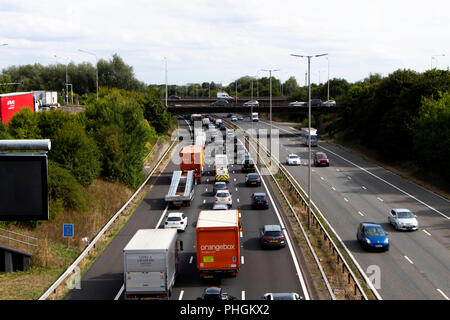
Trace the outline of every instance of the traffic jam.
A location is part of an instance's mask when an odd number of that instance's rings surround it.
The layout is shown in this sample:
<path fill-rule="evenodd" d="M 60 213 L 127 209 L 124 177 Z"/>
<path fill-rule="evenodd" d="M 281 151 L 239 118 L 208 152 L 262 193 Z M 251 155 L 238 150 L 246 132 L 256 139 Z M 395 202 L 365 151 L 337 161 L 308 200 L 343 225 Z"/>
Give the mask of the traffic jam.
<path fill-rule="evenodd" d="M 254 262 L 256 266 L 269 257 L 264 257 L 264 252 L 282 251 L 287 245 L 287 235 L 282 224 L 277 219 L 272 207 L 272 200 L 265 187 L 255 161 L 242 142 L 234 135 L 233 131 L 226 128 L 222 120 L 211 116 L 189 115 L 183 117 L 191 134 L 191 139 L 185 139 L 180 147 L 179 155 L 179 167 L 171 173 L 171 180 L 165 200 L 167 204 L 167 213 L 159 228 L 138 230 L 124 249 L 124 299 L 134 300 L 163 299 L 230 300 L 246 299 L 246 290 L 240 289 L 240 295 L 224 293 L 220 283 L 225 284 L 234 291 L 234 287 L 241 285 L 239 274 L 244 264 L 249 265 Z M 274 300 L 305 300 L 303 290 L 298 283 L 294 285 L 292 279 L 287 279 L 284 285 L 282 280 L 277 286 L 289 289 L 257 292 L 255 298 L 252 293 L 247 292 L 251 299 Z M 204 286 L 201 292 L 197 292 L 190 296 L 176 284 L 185 275 L 191 277 L 193 271 L 198 278 L 194 281 Z M 196 251 L 189 257 L 189 265 L 197 265 L 189 274 L 178 265 L 181 256 L 189 249 L 191 240 Z M 293 253 L 282 253 L 282 261 L 293 261 Z M 237 174 L 245 175 L 245 182 L 236 181 Z M 200 188 L 204 188 L 206 196 L 199 199 Z M 298 269 L 290 271 L 299 278 L 302 273 Z M 203 130 L 194 130 L 194 123 L 201 126 Z M 265 212 L 268 214 L 251 216 L 255 212 Z M 243 233 L 247 231 L 251 237 L 247 241 Z M 250 241 L 254 250 L 248 250 L 247 245 Z M 294 269 L 293 263 L 285 263 L 289 268 Z M 200 202 L 200 210 L 196 208 Z"/>

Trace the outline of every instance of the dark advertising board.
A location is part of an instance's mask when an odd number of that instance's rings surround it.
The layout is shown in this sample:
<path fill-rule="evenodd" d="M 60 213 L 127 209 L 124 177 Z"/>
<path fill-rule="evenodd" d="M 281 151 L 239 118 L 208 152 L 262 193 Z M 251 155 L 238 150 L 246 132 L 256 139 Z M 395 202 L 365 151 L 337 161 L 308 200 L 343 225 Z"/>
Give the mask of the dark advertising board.
<path fill-rule="evenodd" d="M 48 220 L 49 216 L 48 207 L 47 159 L 46 154 L 36 153 L 22 154 L 14 153 L 8 154 L 0 154 L 0 221 L 9 221 L 13 220 L 18 221 L 43 220 Z"/>

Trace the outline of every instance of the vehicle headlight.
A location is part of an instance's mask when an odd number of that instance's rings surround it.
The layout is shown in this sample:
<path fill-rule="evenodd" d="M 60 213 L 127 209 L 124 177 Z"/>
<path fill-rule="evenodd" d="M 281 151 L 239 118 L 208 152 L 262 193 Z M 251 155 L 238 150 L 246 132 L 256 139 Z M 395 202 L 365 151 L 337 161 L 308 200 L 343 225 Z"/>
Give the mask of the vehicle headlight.
<path fill-rule="evenodd" d="M 389 238 L 386 238 L 384 241 L 385 244 L 389 243 Z"/>
<path fill-rule="evenodd" d="M 369 245 L 371 243 L 370 239 L 366 238 L 366 241 Z"/>

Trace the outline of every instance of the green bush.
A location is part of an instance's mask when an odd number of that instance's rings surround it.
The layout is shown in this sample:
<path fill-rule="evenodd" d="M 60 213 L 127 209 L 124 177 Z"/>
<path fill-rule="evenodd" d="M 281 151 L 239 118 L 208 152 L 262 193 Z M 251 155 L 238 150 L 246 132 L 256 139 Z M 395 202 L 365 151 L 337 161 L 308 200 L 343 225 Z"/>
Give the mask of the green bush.
<path fill-rule="evenodd" d="M 57 162 L 72 173 L 78 182 L 85 186 L 90 185 L 94 179 L 98 177 L 101 169 L 100 152 L 94 140 L 85 133 L 84 129 L 80 124 L 73 122 L 67 122 L 60 128 L 56 130 L 52 143 L 52 149 L 49 153 L 49 158 Z"/>
<path fill-rule="evenodd" d="M 32 111 L 28 108 L 24 108 L 19 112 L 14 115 L 11 119 L 8 125 L 8 130 L 13 139 L 40 139 L 41 137 L 39 128 L 38 123 L 38 118 L 37 114 Z"/>
<path fill-rule="evenodd" d="M 69 170 L 65 169 L 53 161 L 49 161 L 48 166 L 48 181 L 50 204 L 50 215 L 51 219 L 55 219 L 59 213 L 60 213 L 65 209 L 74 209 L 84 211 L 88 210 L 88 204 L 89 194 L 70 172 Z"/>

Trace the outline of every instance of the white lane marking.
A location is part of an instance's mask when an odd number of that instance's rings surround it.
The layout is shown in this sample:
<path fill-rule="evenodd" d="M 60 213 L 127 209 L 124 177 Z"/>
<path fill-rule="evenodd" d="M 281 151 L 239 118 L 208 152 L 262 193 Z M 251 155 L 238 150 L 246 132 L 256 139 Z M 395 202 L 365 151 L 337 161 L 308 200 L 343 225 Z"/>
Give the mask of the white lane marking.
<path fill-rule="evenodd" d="M 413 261 L 406 256 L 403 257 L 409 262 L 409 263 L 414 264 Z"/>
<path fill-rule="evenodd" d="M 238 191 L 238 188 L 235 188 L 236 191 Z"/>
<path fill-rule="evenodd" d="M 184 290 L 181 290 L 178 300 L 182 300 L 184 294 Z"/>
<path fill-rule="evenodd" d="M 206 188 L 205 190 L 207 193 L 208 189 L 208 188 Z"/>
<path fill-rule="evenodd" d="M 242 239 L 243 235 L 243 232 L 241 230 L 240 232 L 240 236 Z"/>
<path fill-rule="evenodd" d="M 431 234 L 427 231 L 425 229 L 421 230 L 429 236 L 431 236 Z"/>
<path fill-rule="evenodd" d="M 382 202 L 384 202 L 384 200 L 382 198 L 378 197 L 377 198 L 378 200 Z"/>
<path fill-rule="evenodd" d="M 193 260 L 193 256 L 191 256 L 189 262 L 189 264 L 192 264 Z"/>
<path fill-rule="evenodd" d="M 359 214 L 364 217 L 364 214 L 360 211 L 358 211 L 358 215 Z"/>
<path fill-rule="evenodd" d="M 361 187 L 365 190 L 366 190 L 368 189 L 364 186 Z"/>
<path fill-rule="evenodd" d="M 168 205 L 167 205 L 160 218 L 155 228 L 156 229 L 158 229 L 168 209 Z"/>
<path fill-rule="evenodd" d="M 320 179 L 323 180 L 325 179 L 321 176 Z"/>
<path fill-rule="evenodd" d="M 349 176 L 346 177 L 350 180 L 353 179 Z"/>
<path fill-rule="evenodd" d="M 438 210 L 422 201 L 407 192 L 396 186 L 383 179 L 372 173 L 366 169 L 363 168 L 348 160 L 341 156 L 326 148 L 322 146 L 319 147 L 335 155 L 353 165 L 363 171 L 380 180 L 384 182 L 390 186 L 394 188 L 408 196 L 422 204 L 432 210 L 439 214 L 448 220 L 450 220 L 450 217 L 444 214 Z"/>
<path fill-rule="evenodd" d="M 239 198 L 237 198 L 237 202 L 239 203 Z"/>
<path fill-rule="evenodd" d="M 234 178 L 234 182 L 236 182 L 236 178 Z"/>
<path fill-rule="evenodd" d="M 241 264 L 244 264 L 244 256 L 241 256 Z"/>
<path fill-rule="evenodd" d="M 241 300 L 245 300 L 245 291 L 242 291 L 241 294 Z"/>
<path fill-rule="evenodd" d="M 208 177 L 206 181 L 209 182 L 209 178 Z"/>
<path fill-rule="evenodd" d="M 118 300 L 124 290 L 124 283 L 118 293 L 114 299 L 114 300 Z"/>
<path fill-rule="evenodd" d="M 350 201 L 348 199 L 344 197 L 344 199 L 347 203 L 348 202 Z"/>
<path fill-rule="evenodd" d="M 337 172 L 340 172 L 340 169 L 336 169 Z"/>
<path fill-rule="evenodd" d="M 239 218 L 241 218 L 241 213 L 239 211 Z"/>
<path fill-rule="evenodd" d="M 441 289 L 437 289 L 437 290 L 446 300 L 450 300 L 448 296 L 444 294 L 442 290 Z"/>
<path fill-rule="evenodd" d="M 336 191 L 336 188 L 334 187 L 331 188 L 335 191 Z"/>
<path fill-rule="evenodd" d="M 206 203 L 206 199 L 204 199 L 203 202 L 204 205 Z"/>

